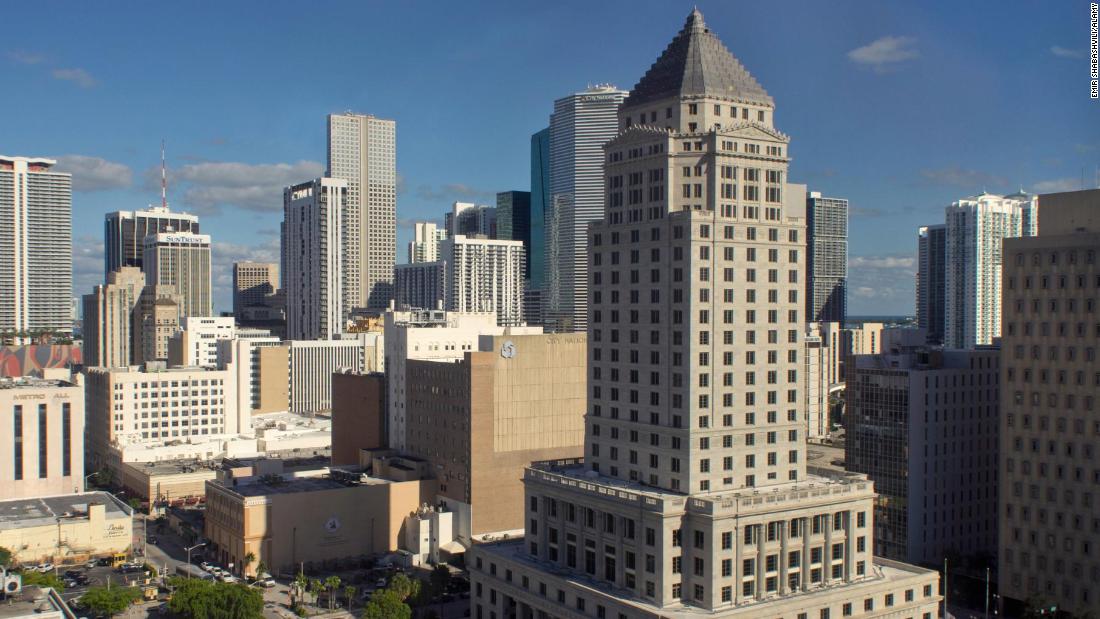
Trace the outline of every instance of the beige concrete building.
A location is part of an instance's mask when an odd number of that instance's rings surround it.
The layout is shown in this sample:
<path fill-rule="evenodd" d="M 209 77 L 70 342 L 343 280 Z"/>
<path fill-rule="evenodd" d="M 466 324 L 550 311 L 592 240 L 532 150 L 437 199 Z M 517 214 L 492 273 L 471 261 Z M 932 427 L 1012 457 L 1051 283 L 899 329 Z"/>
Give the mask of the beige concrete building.
<path fill-rule="evenodd" d="M 140 325 L 138 311 L 141 295 L 145 287 L 145 276 L 138 267 L 123 267 L 118 271 L 108 273 L 106 285 L 97 285 L 92 293 L 83 297 L 83 346 L 85 366 L 113 367 L 128 366 L 134 362 L 135 325 Z"/>
<path fill-rule="evenodd" d="M 355 465 L 360 463 L 360 449 L 380 449 L 385 446 L 385 375 L 381 373 L 335 373 L 332 378 L 332 465 Z"/>
<path fill-rule="evenodd" d="M 193 459 L 153 462 L 122 462 L 118 470 L 118 482 L 133 496 L 152 502 L 161 501 L 167 504 L 176 504 L 186 501 L 195 501 L 200 497 L 205 497 L 205 482 L 216 478 L 216 469 L 212 464 L 199 462 Z"/>
<path fill-rule="evenodd" d="M 62 495 L 0 501 L 0 546 L 13 551 L 13 563 L 22 564 L 49 562 L 57 564 L 81 562 L 93 558 L 129 552 L 132 541 L 132 509 L 107 492 L 69 493 Z"/>
<path fill-rule="evenodd" d="M 289 347 L 285 345 L 265 346 L 258 350 L 259 386 L 251 409 L 253 414 L 261 414 L 289 410 Z"/>
<path fill-rule="evenodd" d="M 210 235 L 180 232 L 150 234 L 144 241 L 144 254 L 143 267 L 149 285 L 171 285 L 180 296 L 180 316 L 213 316 L 213 306 L 211 276 L 211 240 Z"/>
<path fill-rule="evenodd" d="M 874 487 L 865 477 L 807 469 L 801 372 L 805 318 L 805 187 L 787 182 L 790 138 L 774 127 L 775 102 L 705 24 L 697 9 L 619 108 L 619 134 L 605 145 L 606 215 L 589 227 L 588 391 L 584 460 L 534 464 L 525 472 L 525 540 L 471 548 L 474 617 L 690 617 L 932 617 L 940 601 L 937 573 L 872 557 Z"/>
<path fill-rule="evenodd" d="M 407 422 L 405 452 L 428 460 L 439 483 L 439 497 L 455 515 L 454 529 L 457 537 L 466 540 L 489 533 L 524 529 L 522 472 L 531 461 L 579 457 L 583 453 L 586 361 L 586 338 L 585 334 L 481 336 L 477 351 L 467 351 L 461 361 L 412 360 L 407 362 Z"/>
<path fill-rule="evenodd" d="M 403 541 L 403 519 L 435 494 L 435 482 L 418 480 L 394 482 L 367 476 L 355 471 L 340 470 L 290 473 L 245 470 L 242 476 L 227 474 L 220 480 L 207 482 L 205 536 L 210 542 L 208 549 L 223 565 L 235 565 L 234 571 L 240 572 L 241 559 L 251 551 L 257 559 L 248 569 L 251 574 L 262 560 L 272 573 L 296 573 L 303 563 L 308 571 L 341 560 L 357 559 L 397 550 Z"/>
<path fill-rule="evenodd" d="M 1100 563 L 1095 552 L 1100 543 L 1100 512 L 1095 505 L 1096 485 L 1100 477 L 1095 461 L 1100 445 L 1100 427 L 1095 410 L 1100 399 L 1100 363 L 1097 359 L 1100 325 L 1096 318 L 1100 285 L 1100 189 L 1039 196 L 1040 236 L 1005 240 L 1002 271 L 1001 380 L 1000 472 L 999 589 L 1005 603 L 1002 616 L 1018 615 L 1023 601 L 1080 616 L 1100 614 Z"/>
<path fill-rule="evenodd" d="M 77 382 L 29 378 L 0 379 L 0 417 L 4 424 L 0 430 L 0 499 L 15 499 L 80 492 L 84 490 L 84 428 L 85 422 L 84 387 Z"/>
<path fill-rule="evenodd" d="M 243 316 L 244 308 L 252 306 L 263 306 L 269 303 L 269 299 L 279 288 L 279 263 L 269 263 L 246 261 L 233 263 L 233 308 L 234 316 L 239 319 Z"/>
<path fill-rule="evenodd" d="M 133 365 L 139 365 L 153 361 L 166 361 L 168 357 L 168 341 L 179 328 L 183 310 L 183 304 L 173 285 L 149 285 L 143 290 L 139 303 L 137 321 L 134 327 Z"/>
<path fill-rule="evenodd" d="M 838 371 L 841 383 L 845 380 L 848 359 L 856 355 L 881 354 L 882 350 L 882 334 L 885 327 L 884 323 L 871 322 L 861 323 L 858 327 L 847 327 L 840 330 L 839 366 Z"/>

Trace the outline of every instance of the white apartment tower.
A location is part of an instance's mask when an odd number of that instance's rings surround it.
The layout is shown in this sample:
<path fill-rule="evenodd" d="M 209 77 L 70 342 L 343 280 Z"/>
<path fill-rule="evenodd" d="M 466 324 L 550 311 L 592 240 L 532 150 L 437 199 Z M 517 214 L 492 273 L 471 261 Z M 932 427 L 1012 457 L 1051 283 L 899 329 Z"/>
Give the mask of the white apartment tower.
<path fill-rule="evenodd" d="M 356 308 L 385 309 L 391 300 L 396 247 L 396 121 L 350 113 L 328 115 L 328 177 L 347 180 L 347 241 L 344 247 L 343 261 L 348 283 L 348 311 Z"/>
<path fill-rule="evenodd" d="M 590 222 L 603 220 L 605 211 L 604 160 L 604 145 L 619 132 L 617 111 L 628 93 L 605 84 L 556 100 L 550 119 L 549 201 L 544 214 L 546 289 L 544 296 L 544 323 L 549 330 L 563 332 L 584 331 L 587 319 L 588 280 L 587 273 L 587 227 Z"/>
<path fill-rule="evenodd" d="M 30 332 L 42 330 L 72 332 L 72 220 L 71 175 L 49 170 L 57 161 L 41 158 L 13 157 L 0 155 L 0 334 L 9 333 L 12 341 L 19 343 L 29 341 Z"/>
<path fill-rule="evenodd" d="M 211 240 L 209 235 L 189 233 L 172 232 L 151 234 L 145 238 L 144 268 L 147 284 L 158 286 L 173 286 L 182 301 L 181 316 L 213 316 L 211 280 Z"/>
<path fill-rule="evenodd" d="M 466 561 L 472 570 L 474 616 L 658 618 L 717 617 L 933 617 L 939 600 L 936 572 L 872 558 L 874 485 L 861 475 L 807 471 L 800 373 L 805 311 L 805 188 L 787 183 L 789 138 L 773 127 L 774 101 L 708 28 L 697 10 L 629 95 L 619 111 L 619 134 L 606 145 L 607 217 L 589 228 L 588 404 L 584 461 L 535 463 L 525 472 L 526 528 L 523 540 L 473 546 Z"/>
<path fill-rule="evenodd" d="M 444 272 L 444 302 L 446 310 L 466 313 L 495 312 L 500 326 L 518 326 L 524 323 L 523 311 L 525 250 L 522 241 L 501 240 L 471 237 L 457 235 L 442 242 L 441 250 Z"/>
<path fill-rule="evenodd" d="M 439 244 L 448 237 L 446 228 L 440 228 L 435 222 L 414 222 L 414 239 L 408 244 L 408 263 L 412 264 L 426 262 L 434 262 L 439 260 Z"/>
<path fill-rule="evenodd" d="M 286 289 L 287 338 L 293 340 L 332 339 L 344 330 L 347 311 L 342 285 L 346 278 L 355 276 L 344 269 L 345 248 L 355 240 L 347 236 L 345 213 L 347 206 L 348 184 L 344 179 L 320 178 L 286 188 L 284 192 L 284 218 L 282 230 L 282 260 Z"/>
<path fill-rule="evenodd" d="M 1037 227 L 1034 200 L 984 194 L 956 201 L 946 208 L 945 293 L 945 347 L 962 349 L 991 344 L 993 339 L 1000 336 L 1001 316 L 1001 301 L 1002 243 L 1004 239 L 1025 236 L 1023 223 L 1025 211 L 1028 215 L 1032 234 Z"/>

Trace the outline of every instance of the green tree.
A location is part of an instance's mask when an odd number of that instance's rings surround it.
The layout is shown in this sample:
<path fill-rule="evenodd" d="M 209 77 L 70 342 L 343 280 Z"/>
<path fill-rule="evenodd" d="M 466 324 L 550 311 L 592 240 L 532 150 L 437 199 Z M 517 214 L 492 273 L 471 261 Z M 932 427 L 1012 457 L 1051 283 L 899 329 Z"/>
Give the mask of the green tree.
<path fill-rule="evenodd" d="M 354 602 L 357 590 L 356 587 L 349 585 L 344 587 L 344 592 L 347 603 L 347 607 L 350 612 Z"/>
<path fill-rule="evenodd" d="M 45 574 L 33 571 L 24 571 L 21 575 L 22 584 L 28 586 L 34 586 L 49 587 L 54 589 L 59 592 L 64 591 L 64 584 L 53 572 Z"/>
<path fill-rule="evenodd" d="M 6 568 L 10 567 L 13 554 L 8 548 L 0 546 L 0 567 Z"/>
<path fill-rule="evenodd" d="M 319 600 L 319 595 L 324 588 L 323 584 L 320 580 L 316 579 L 311 579 L 309 583 L 309 591 L 315 605 Z"/>
<path fill-rule="evenodd" d="M 325 579 L 324 583 L 324 587 L 328 593 L 329 611 L 333 610 L 336 597 L 342 580 L 337 576 L 333 575 Z"/>
<path fill-rule="evenodd" d="M 304 598 L 305 592 L 308 585 L 308 578 L 300 571 L 293 582 L 293 589 L 296 593 L 297 597 Z"/>
<path fill-rule="evenodd" d="M 381 589 L 374 592 L 364 608 L 362 619 L 412 619 L 412 610 L 393 589 Z"/>
<path fill-rule="evenodd" d="M 445 565 L 439 564 L 434 567 L 430 574 L 429 582 L 434 596 L 442 595 L 446 593 L 451 580 L 451 573 L 449 568 Z"/>
<path fill-rule="evenodd" d="M 134 602 L 142 597 L 140 590 L 134 587 L 116 587 L 109 589 L 102 587 L 95 587 L 88 589 L 80 599 L 80 605 L 96 614 L 111 617 L 124 611 Z"/>
<path fill-rule="evenodd" d="M 416 597 L 420 592 L 421 585 L 419 581 L 410 579 L 404 573 L 398 573 L 392 580 L 389 586 L 388 590 L 393 591 L 403 603 L 404 602 Z"/>
<path fill-rule="evenodd" d="M 256 556 L 254 552 L 250 551 L 245 555 L 241 561 L 242 572 L 242 576 L 248 576 L 248 569 L 256 560 Z"/>
<path fill-rule="evenodd" d="M 258 619 L 262 617 L 263 605 L 262 593 L 257 590 L 243 585 L 210 581 L 199 579 L 173 579 L 173 583 L 176 588 L 168 608 L 174 615 L 188 619 Z"/>
<path fill-rule="evenodd" d="M 262 560 L 257 562 L 256 573 L 257 576 L 268 573 L 268 567 L 266 563 Z"/>

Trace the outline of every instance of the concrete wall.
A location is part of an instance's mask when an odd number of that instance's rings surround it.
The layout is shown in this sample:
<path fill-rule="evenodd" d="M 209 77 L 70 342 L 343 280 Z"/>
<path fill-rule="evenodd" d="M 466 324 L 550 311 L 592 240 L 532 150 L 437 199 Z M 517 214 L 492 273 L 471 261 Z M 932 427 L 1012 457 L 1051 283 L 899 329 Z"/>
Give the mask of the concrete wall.
<path fill-rule="evenodd" d="M 333 375 L 332 420 L 332 464 L 337 465 L 354 465 L 359 463 L 359 450 L 379 448 L 385 446 L 384 424 L 385 410 L 385 378 L 383 374 L 344 374 L 338 373 Z"/>
<path fill-rule="evenodd" d="M 257 414 L 286 411 L 289 407 L 288 346 L 263 347 L 259 352 L 259 379 L 260 383 L 259 394 L 259 406 L 251 412 Z"/>

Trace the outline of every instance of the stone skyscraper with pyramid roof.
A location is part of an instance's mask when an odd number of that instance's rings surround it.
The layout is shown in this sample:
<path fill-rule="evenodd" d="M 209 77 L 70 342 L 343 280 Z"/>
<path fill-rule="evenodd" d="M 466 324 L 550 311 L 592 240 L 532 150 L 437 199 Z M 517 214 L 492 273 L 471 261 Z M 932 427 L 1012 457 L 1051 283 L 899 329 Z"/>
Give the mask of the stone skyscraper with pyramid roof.
<path fill-rule="evenodd" d="M 872 557 L 874 485 L 863 476 L 807 469 L 801 355 L 805 321 L 805 187 L 787 182 L 790 139 L 774 127 L 775 101 L 709 29 L 697 9 L 619 109 L 619 134 L 605 145 L 606 210 L 604 220 L 589 227 L 588 390 L 585 457 L 579 461 L 534 463 L 525 471 L 526 525 L 523 539 L 475 546 L 469 554 L 474 619 L 758 617 L 800 619 L 838 619 L 842 617 L 934 617 L 941 599 L 936 572 Z"/>

